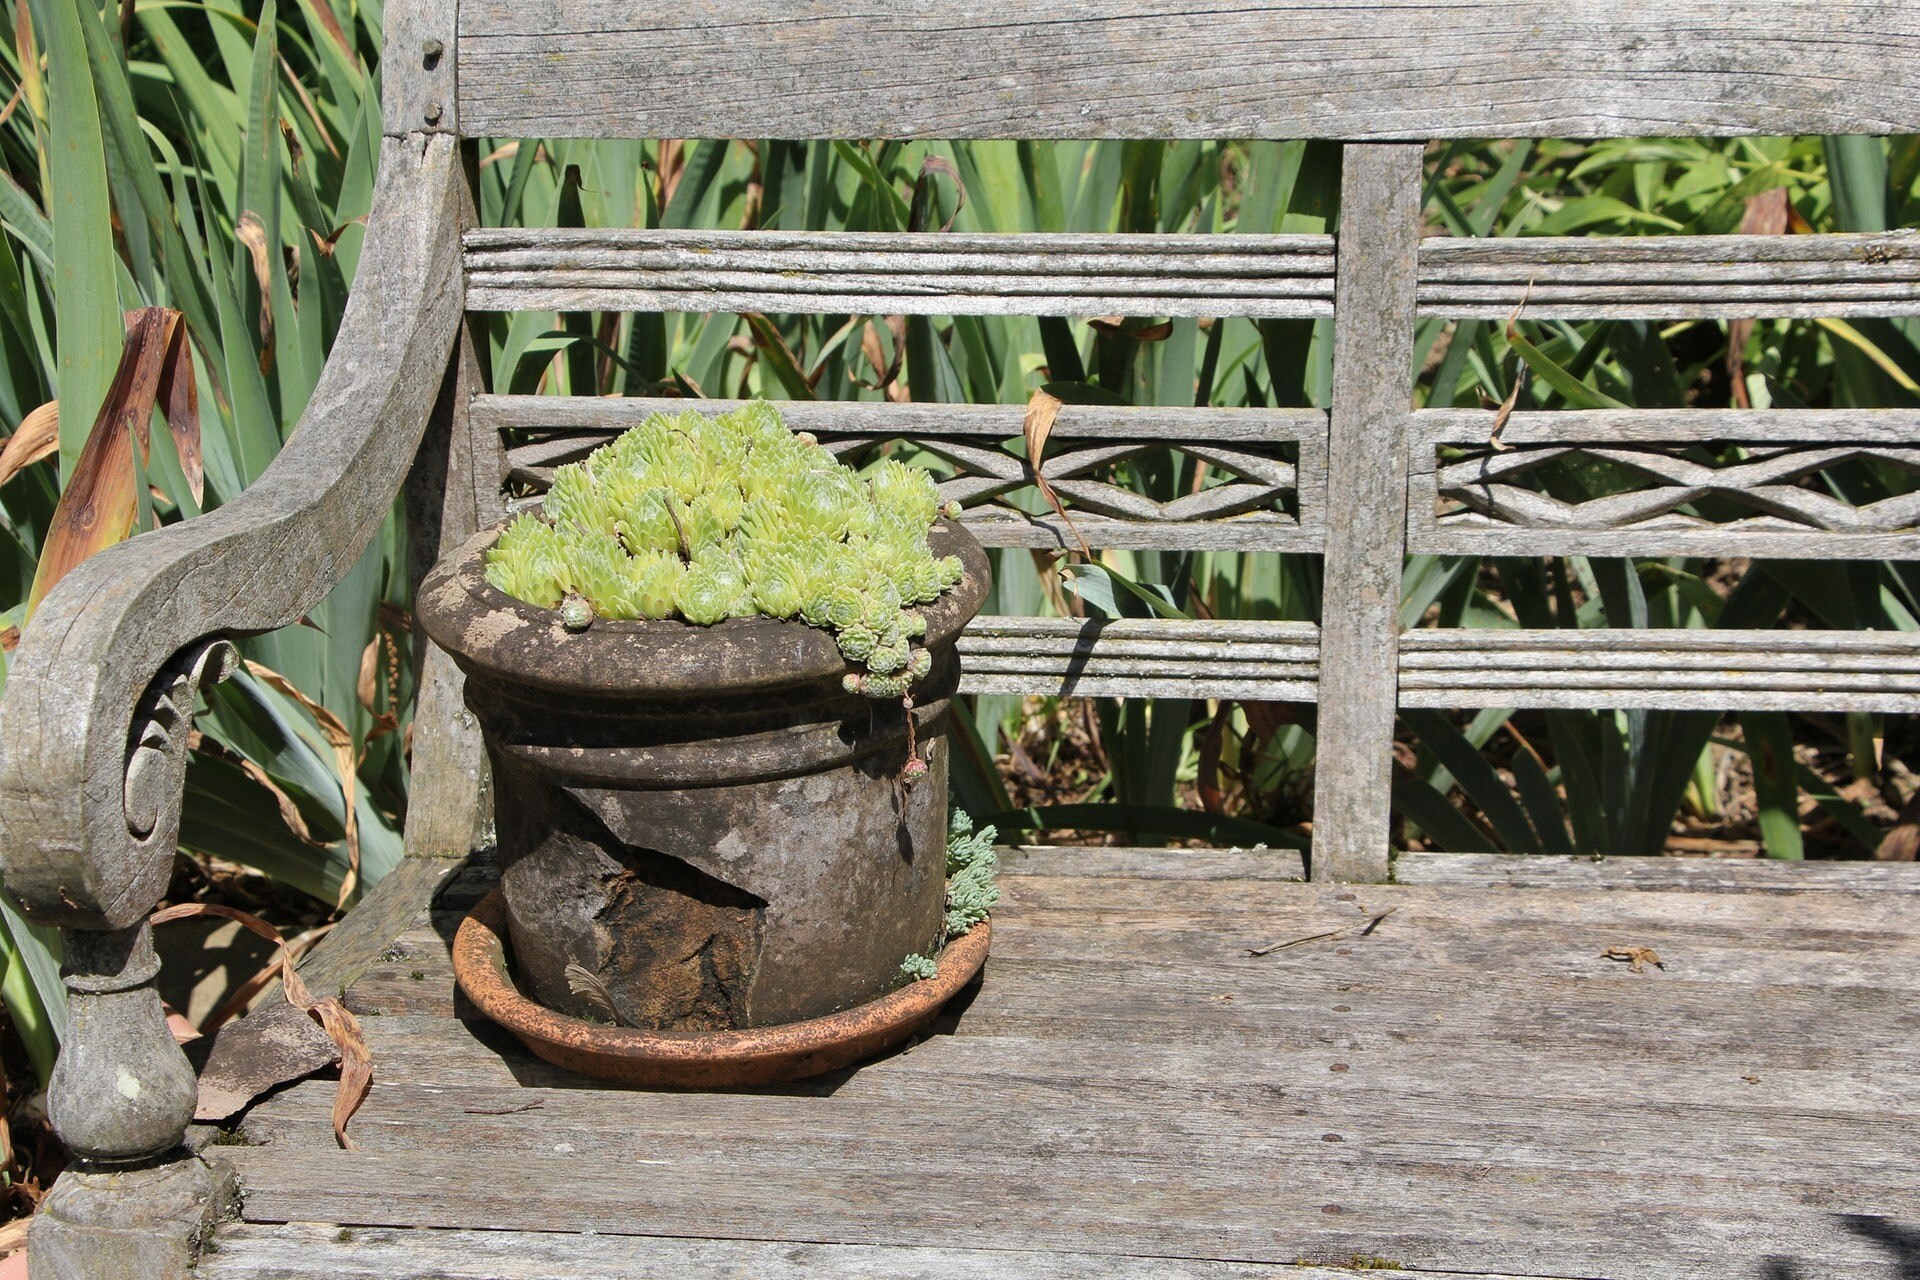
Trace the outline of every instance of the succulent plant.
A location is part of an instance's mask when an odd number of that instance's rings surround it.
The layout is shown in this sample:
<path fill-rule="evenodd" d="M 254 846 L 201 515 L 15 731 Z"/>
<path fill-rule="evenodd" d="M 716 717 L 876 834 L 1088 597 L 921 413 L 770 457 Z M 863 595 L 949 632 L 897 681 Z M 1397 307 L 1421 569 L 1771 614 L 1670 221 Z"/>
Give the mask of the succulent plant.
<path fill-rule="evenodd" d="M 909 643 L 926 635 L 926 618 L 915 611 L 958 583 L 964 571 L 957 557 L 935 557 L 926 538 L 936 519 L 957 513 L 924 470 L 887 458 L 862 475 L 840 463 L 810 435 L 791 433 L 771 404 L 755 402 L 719 416 L 655 414 L 577 463 L 559 468 L 539 513 L 514 519 L 487 555 L 487 580 L 506 594 L 540 607 L 560 610 L 573 630 L 603 619 L 678 618 L 701 626 L 740 616 L 792 617 L 833 632 L 845 658 L 868 669 L 848 677 L 847 688 L 875 697 L 898 698 L 931 669 L 931 655 Z"/>

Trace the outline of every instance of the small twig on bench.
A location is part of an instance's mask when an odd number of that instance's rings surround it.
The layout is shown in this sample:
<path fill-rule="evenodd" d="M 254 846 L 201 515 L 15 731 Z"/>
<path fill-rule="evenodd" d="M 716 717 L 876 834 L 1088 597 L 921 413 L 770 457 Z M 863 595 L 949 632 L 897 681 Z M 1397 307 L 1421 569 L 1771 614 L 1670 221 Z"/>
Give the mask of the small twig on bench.
<path fill-rule="evenodd" d="M 1249 948 L 1246 953 L 1252 957 L 1259 957 L 1313 942 L 1337 939 L 1359 928 L 1358 936 L 1364 937 L 1372 933 L 1380 922 L 1397 911 L 1399 907 L 1393 907 L 1372 916 L 1363 922 L 1320 933 L 1297 938 L 1260 948 Z"/>
<path fill-rule="evenodd" d="M 464 1114 L 493 1116 L 517 1114 L 543 1108 L 543 1102 L 538 1100 L 511 1107 L 491 1108 L 477 1107 L 464 1109 Z"/>

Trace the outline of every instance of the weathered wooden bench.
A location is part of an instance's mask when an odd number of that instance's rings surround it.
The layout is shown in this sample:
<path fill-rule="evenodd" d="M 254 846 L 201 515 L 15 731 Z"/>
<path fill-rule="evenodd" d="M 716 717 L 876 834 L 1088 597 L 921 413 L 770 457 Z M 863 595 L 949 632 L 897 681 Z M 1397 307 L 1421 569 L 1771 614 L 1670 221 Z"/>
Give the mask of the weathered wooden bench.
<path fill-rule="evenodd" d="M 1419 316 L 1617 318 L 1920 314 L 1920 245 L 1909 237 L 1422 240 L 1422 149 L 1431 138 L 1920 132 L 1920 15 L 1910 3 L 1707 0 L 1198 5 L 1116 0 L 891 8 L 689 0 L 658 19 L 612 0 L 388 0 L 382 173 L 351 308 L 304 425 L 253 490 L 212 514 L 138 539 L 81 565 L 48 599 L 23 637 L 5 693 L 0 791 L 7 882 L 37 916 L 65 927 L 73 1019 L 52 1099 L 59 1134 L 90 1162 L 65 1175 L 33 1231 L 34 1275 L 371 1276 L 1331 1276 L 1342 1265 L 1478 1276 L 1896 1277 L 1920 1274 L 1920 882 L 1908 867 L 1419 856 L 1388 863 L 1389 754 L 1396 707 L 1920 708 L 1920 648 L 1890 633 L 1402 631 L 1395 614 L 1405 553 L 1904 557 L 1920 550 L 1912 504 L 1814 512 L 1792 469 L 1831 450 L 1911 452 L 1920 421 L 1913 411 L 1516 413 L 1499 456 L 1447 462 L 1438 446 L 1486 444 L 1491 414 L 1412 410 L 1412 331 Z M 370 895 L 307 968 L 362 1013 L 380 1073 L 351 1154 L 332 1147 L 327 1084 L 301 1085 L 254 1108 L 235 1147 L 189 1132 L 195 1081 L 161 1021 L 146 917 L 168 880 L 194 695 L 229 659 L 223 637 L 289 626 L 342 577 L 403 489 L 423 561 L 503 512 L 503 491 L 648 412 L 648 402 L 505 397 L 480 384 L 465 312 L 549 310 L 1331 317 L 1336 343 L 1331 410 L 1067 409 L 1054 436 L 1068 489 L 1072 450 L 1173 443 L 1237 476 L 1176 511 L 1083 486 L 1080 528 L 1097 545 L 1323 555 L 1323 625 L 981 619 L 966 644 L 972 691 L 1318 701 L 1312 859 L 1276 852 L 1037 851 L 1013 854 L 986 983 L 912 1051 L 806 1086 L 734 1094 L 654 1095 L 587 1088 L 525 1055 L 454 996 L 444 939 L 491 871 L 476 857 L 481 760 L 450 664 L 425 659 L 405 863 Z M 1343 143 L 1337 235 L 1274 237 L 853 236 L 475 229 L 462 140 L 483 137 L 1318 137 Z M 1062 546 L 1064 529 L 992 501 L 1022 483 L 1018 406 L 807 405 L 792 418 L 830 441 L 911 436 L 958 462 L 974 528 L 992 546 Z M 1504 469 L 1603 441 L 1691 490 L 1743 496 L 1756 514 L 1718 526 L 1672 513 L 1685 498 L 1595 511 L 1546 504 Z M 1678 455 L 1698 440 L 1737 442 L 1790 465 L 1701 470 Z M 1668 968 L 1637 973 L 1599 958 L 1609 946 L 1653 947 Z M 200 1246 L 237 1170 L 241 1210 Z M 1324 945 L 1250 955 L 1272 941 L 1339 929 Z"/>

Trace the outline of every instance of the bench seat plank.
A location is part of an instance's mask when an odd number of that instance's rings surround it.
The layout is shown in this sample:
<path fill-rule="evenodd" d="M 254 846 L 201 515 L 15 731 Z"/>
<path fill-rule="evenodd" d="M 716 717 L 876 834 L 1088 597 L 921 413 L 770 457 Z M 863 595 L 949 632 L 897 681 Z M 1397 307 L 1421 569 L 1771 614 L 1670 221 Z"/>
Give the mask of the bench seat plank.
<path fill-rule="evenodd" d="M 1358 1259 L 1454 1277 L 1894 1276 L 1920 1191 L 1920 1074 L 1900 1052 L 1920 1031 L 1920 875 L 1910 869 L 1624 859 L 1555 865 L 1551 889 L 1520 859 L 1405 856 L 1399 885 L 1354 889 L 1289 882 L 1300 866 L 1292 853 L 1063 850 L 1009 852 L 993 960 L 980 990 L 909 1052 L 813 1083 L 733 1094 L 667 1094 L 596 1089 L 532 1059 L 454 999 L 443 937 L 493 873 L 470 867 L 350 992 L 374 1051 L 378 1082 L 355 1127 L 361 1154 L 331 1149 L 326 1082 L 306 1083 L 255 1107 L 231 1156 L 243 1175 L 246 1224 L 226 1232 L 201 1274 L 223 1280 L 409 1273 L 527 1277 L 559 1274 L 785 1275 L 805 1264 L 848 1275 L 1246 1279 L 1295 1262 L 1348 1266 Z M 1599 954 L 1609 946 L 1652 946 L 1667 967 L 1635 974 Z M 1253 957 L 1251 949 L 1344 926 L 1343 936 Z"/>

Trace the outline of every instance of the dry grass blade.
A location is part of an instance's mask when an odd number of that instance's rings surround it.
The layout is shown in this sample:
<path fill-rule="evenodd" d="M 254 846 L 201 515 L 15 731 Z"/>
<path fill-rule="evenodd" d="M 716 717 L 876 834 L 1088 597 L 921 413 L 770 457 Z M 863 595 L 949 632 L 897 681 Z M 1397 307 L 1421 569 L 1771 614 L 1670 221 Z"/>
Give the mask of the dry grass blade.
<path fill-rule="evenodd" d="M 956 218 L 967 202 L 967 191 L 956 167 L 944 157 L 929 155 L 923 161 L 913 190 L 908 219 L 909 229 L 924 230 L 933 195 L 932 175 L 937 173 L 947 177 L 956 187 L 956 203 L 952 212 L 940 227 L 940 233 L 950 231 Z"/>
<path fill-rule="evenodd" d="M 0 485 L 6 484 L 28 466 L 54 454 L 58 450 L 59 414 L 57 400 L 47 402 L 27 414 L 0 450 Z"/>
<path fill-rule="evenodd" d="M 343 796 L 343 825 L 349 858 L 348 870 L 343 878 L 336 909 L 343 908 L 357 887 L 360 864 L 360 850 L 356 806 L 356 791 L 358 759 L 351 732 L 335 713 L 312 699 L 279 673 L 252 659 L 244 663 L 250 674 L 296 702 L 310 715 L 325 737 L 334 753 Z"/>
<path fill-rule="evenodd" d="M 1783 235 L 1789 230 L 1791 206 L 1786 187 L 1777 187 L 1754 195 L 1746 200 L 1739 233 L 1747 235 Z M 1725 364 L 1729 379 L 1729 386 L 1734 408 L 1751 409 L 1752 401 L 1746 383 L 1744 353 L 1755 323 L 1752 318 L 1737 318 L 1728 322 Z"/>
<path fill-rule="evenodd" d="M 280 974 L 281 967 L 278 952 L 272 961 L 233 990 L 226 999 L 205 1017 L 197 1029 L 199 1034 L 210 1035 L 230 1021 L 246 1013 L 257 995 Z M 316 925 L 284 943 L 287 960 L 296 965 L 317 943 L 331 932 L 334 924 Z"/>
<path fill-rule="evenodd" d="M 1328 931 L 1300 937 L 1258 948 L 1246 948 L 1246 954 L 1251 957 L 1260 957 L 1314 942 L 1334 940 L 1343 937 L 1357 929 L 1360 937 L 1369 936 L 1386 918 L 1398 911 L 1398 906 L 1374 914 L 1365 920 Z"/>
<path fill-rule="evenodd" d="M 359 67 L 359 60 L 356 51 L 329 4 L 322 0 L 305 0 L 306 7 L 330 38 L 339 48 L 343 56 L 350 65 Z"/>
<path fill-rule="evenodd" d="M 270 251 L 264 226 L 259 216 L 252 209 L 243 212 L 235 228 L 235 236 L 248 252 L 260 296 L 260 335 L 263 345 L 261 357 L 263 363 L 268 360 L 273 334 L 272 281 L 272 264 Z"/>
<path fill-rule="evenodd" d="M 1515 408 L 1520 394 L 1525 384 L 1527 367 L 1523 361 L 1517 361 L 1512 386 L 1497 411 L 1489 435 L 1488 444 L 1497 451 L 1505 451 L 1508 447 L 1500 440 L 1503 430 Z M 1521 298 L 1507 317 L 1505 323 L 1505 332 L 1510 342 L 1516 332 L 1516 323 L 1530 296 L 1534 281 L 1530 278 Z"/>
<path fill-rule="evenodd" d="M 1072 533 L 1084 558 L 1090 562 L 1093 558 L 1090 548 L 1069 515 L 1043 472 L 1045 449 L 1063 402 L 1044 390 L 1036 390 L 1028 403 L 1023 422 L 1023 432 L 1029 468 L 1039 490 Z"/>
<path fill-rule="evenodd" d="M 232 920 L 275 945 L 278 970 L 288 1002 L 317 1020 L 339 1051 L 340 1078 L 332 1115 L 335 1139 L 344 1150 L 358 1149 L 346 1132 L 346 1126 L 365 1098 L 372 1082 L 372 1061 L 358 1019 L 333 997 L 315 999 L 297 972 L 286 941 L 275 926 L 247 912 L 220 904 L 184 903 L 152 913 L 148 922 L 154 926 L 182 919 L 211 916 Z"/>
<path fill-rule="evenodd" d="M 150 447 L 151 423 L 170 349 L 181 317 L 177 311 L 152 306 L 131 314 L 119 368 L 51 519 L 28 602 L 28 615 L 67 572 L 100 550 L 124 540 L 133 532 L 140 506 L 140 474 Z M 141 454 L 137 464 L 133 452 L 136 440 Z"/>

